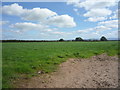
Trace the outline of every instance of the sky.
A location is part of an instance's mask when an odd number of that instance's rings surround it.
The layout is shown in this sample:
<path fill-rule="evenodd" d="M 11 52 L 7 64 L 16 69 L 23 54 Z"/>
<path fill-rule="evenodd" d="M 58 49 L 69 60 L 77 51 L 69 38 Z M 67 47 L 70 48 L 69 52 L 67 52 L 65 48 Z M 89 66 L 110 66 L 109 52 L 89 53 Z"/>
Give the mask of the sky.
<path fill-rule="evenodd" d="M 67 0 L 67 2 L 3 2 L 1 7 L 0 8 L 2 11 L 2 21 L 0 21 L 0 25 L 2 28 L 2 39 L 5 40 L 13 39 L 22 40 L 57 40 L 62 38 L 66 40 L 76 39 L 74 38 L 79 37 L 80 37 L 84 39 L 98 39 L 103 36 L 107 38 L 118 38 L 118 16 L 117 18 L 118 12 L 118 0 Z"/>

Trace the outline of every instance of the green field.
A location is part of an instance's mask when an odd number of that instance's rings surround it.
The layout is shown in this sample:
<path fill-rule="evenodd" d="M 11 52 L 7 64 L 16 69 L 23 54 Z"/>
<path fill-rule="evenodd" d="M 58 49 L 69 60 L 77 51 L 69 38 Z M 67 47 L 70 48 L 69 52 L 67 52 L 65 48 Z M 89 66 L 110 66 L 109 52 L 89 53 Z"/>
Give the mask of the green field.
<path fill-rule="evenodd" d="M 63 62 L 67 60 L 69 58 L 88 58 L 91 56 L 97 55 L 99 54 L 106 53 L 109 55 L 117 55 L 118 53 L 118 42 L 116 41 L 108 41 L 104 42 L 22 42 L 6 43 L 2 43 L 2 51 L 3 57 L 2 55 L 3 75 L 3 88 L 12 87 L 13 87 L 11 83 L 14 80 L 21 77 L 23 74 L 27 77 L 29 78 L 38 74 L 36 72 L 40 71 L 40 70 L 45 73 L 49 73 L 54 71 L 56 70 L 58 65 Z"/>

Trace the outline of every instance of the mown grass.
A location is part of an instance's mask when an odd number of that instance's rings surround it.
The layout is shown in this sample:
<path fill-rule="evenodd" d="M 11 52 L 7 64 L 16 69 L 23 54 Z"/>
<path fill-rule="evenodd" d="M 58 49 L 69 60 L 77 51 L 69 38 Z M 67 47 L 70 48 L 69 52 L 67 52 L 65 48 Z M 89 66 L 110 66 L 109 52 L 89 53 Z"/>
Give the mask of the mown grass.
<path fill-rule="evenodd" d="M 3 73 L 3 88 L 8 88 L 13 87 L 11 83 L 12 81 L 17 79 L 17 78 L 21 77 L 22 74 L 24 74 L 28 77 L 30 77 L 38 74 L 36 72 L 40 71 L 40 70 L 45 73 L 49 73 L 55 71 L 57 68 L 58 64 L 59 64 L 65 61 L 69 58 L 87 58 L 91 56 L 100 54 L 105 53 L 106 53 L 109 55 L 117 55 L 118 53 L 118 42 L 116 41 L 108 41 L 106 42 L 25 42 L 19 43 L 21 42 L 13 43 L 2 43 L 2 55 L 3 53 L 2 59 L 3 67 L 2 65 Z"/>

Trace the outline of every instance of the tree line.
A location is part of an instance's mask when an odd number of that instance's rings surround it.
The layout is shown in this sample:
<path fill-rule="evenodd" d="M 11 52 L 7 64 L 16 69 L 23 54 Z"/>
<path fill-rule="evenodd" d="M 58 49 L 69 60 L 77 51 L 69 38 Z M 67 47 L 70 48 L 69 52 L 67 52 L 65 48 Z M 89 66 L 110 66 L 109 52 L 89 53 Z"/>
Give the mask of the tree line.
<path fill-rule="evenodd" d="M 106 37 L 103 36 L 99 39 L 101 40 L 93 40 L 91 39 L 85 40 L 80 37 L 77 37 L 73 40 L 66 40 L 62 39 L 56 40 L 0 40 L 0 42 L 60 42 L 67 41 L 65 42 L 70 41 L 108 41 Z"/>
<path fill-rule="evenodd" d="M 71 40 L 74 41 L 108 41 L 106 37 L 103 36 L 99 39 L 101 40 L 94 40 L 88 39 L 90 40 L 85 40 L 80 37 L 76 37 L 75 40 Z M 66 41 L 64 39 L 60 39 L 59 41 Z"/>

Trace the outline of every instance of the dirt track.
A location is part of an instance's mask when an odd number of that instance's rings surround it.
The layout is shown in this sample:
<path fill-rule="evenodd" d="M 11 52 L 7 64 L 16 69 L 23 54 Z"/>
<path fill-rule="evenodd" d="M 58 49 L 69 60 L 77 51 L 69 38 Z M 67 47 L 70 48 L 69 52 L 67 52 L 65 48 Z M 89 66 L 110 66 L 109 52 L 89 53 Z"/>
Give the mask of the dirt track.
<path fill-rule="evenodd" d="M 71 59 L 66 62 L 62 63 L 59 68 L 59 70 L 48 75 L 48 74 L 40 75 L 29 80 L 27 80 L 19 84 L 18 87 L 23 88 L 114 88 L 118 87 L 118 58 L 117 56 L 111 57 L 112 56 L 108 56 L 105 54 L 101 54 L 103 55 L 94 56 L 88 59 Z"/>

